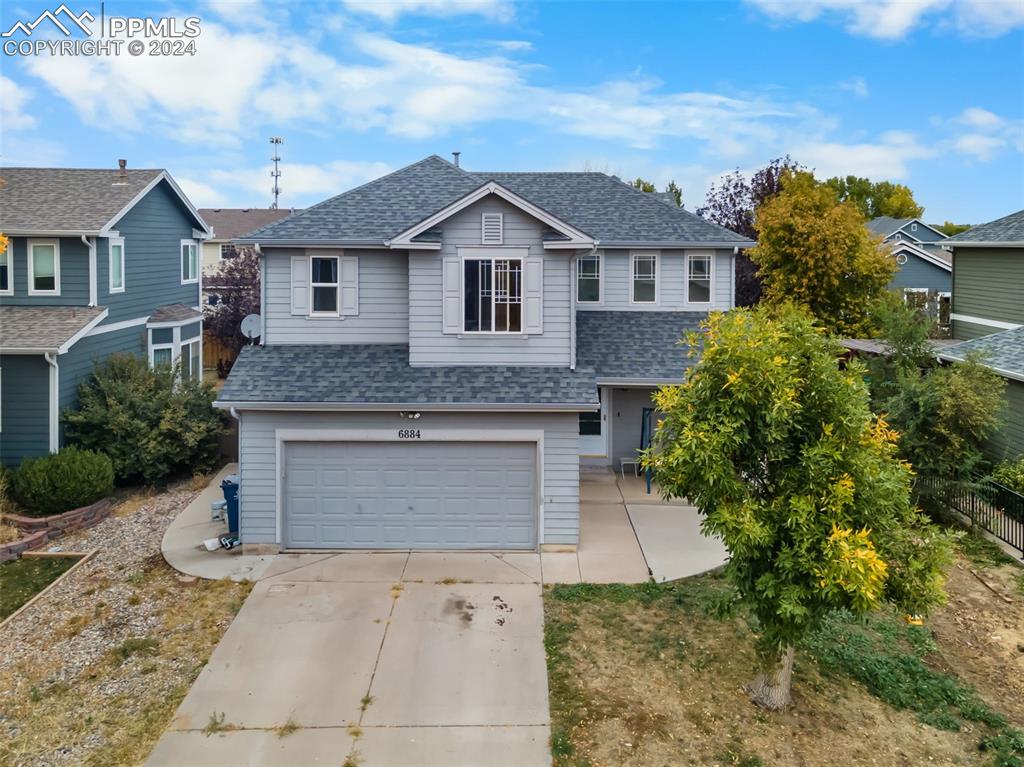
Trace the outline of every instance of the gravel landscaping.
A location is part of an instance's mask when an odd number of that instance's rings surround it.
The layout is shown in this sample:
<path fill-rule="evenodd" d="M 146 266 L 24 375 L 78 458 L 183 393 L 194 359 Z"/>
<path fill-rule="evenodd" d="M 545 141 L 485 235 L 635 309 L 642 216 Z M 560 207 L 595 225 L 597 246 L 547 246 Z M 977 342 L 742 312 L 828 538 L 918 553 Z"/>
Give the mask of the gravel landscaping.
<path fill-rule="evenodd" d="M 166 565 L 160 553 L 160 542 L 166 526 L 208 482 L 209 476 L 172 487 L 159 494 L 137 494 L 122 501 L 110 517 L 97 526 L 59 540 L 61 551 L 99 550 L 95 557 L 71 574 L 0 631 L 0 765 L 135 764 L 143 761 L 249 592 L 252 584 L 203 581 L 181 576 Z"/>

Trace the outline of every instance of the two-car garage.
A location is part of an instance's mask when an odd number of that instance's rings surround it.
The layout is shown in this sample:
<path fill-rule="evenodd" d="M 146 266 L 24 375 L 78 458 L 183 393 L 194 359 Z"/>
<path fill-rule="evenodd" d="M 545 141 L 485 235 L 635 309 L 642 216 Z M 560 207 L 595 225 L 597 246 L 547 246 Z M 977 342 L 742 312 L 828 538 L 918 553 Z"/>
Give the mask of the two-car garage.
<path fill-rule="evenodd" d="M 415 441 L 284 441 L 281 447 L 282 476 L 283 544 L 287 549 L 535 549 L 538 541 L 538 444 L 529 442 Z"/>

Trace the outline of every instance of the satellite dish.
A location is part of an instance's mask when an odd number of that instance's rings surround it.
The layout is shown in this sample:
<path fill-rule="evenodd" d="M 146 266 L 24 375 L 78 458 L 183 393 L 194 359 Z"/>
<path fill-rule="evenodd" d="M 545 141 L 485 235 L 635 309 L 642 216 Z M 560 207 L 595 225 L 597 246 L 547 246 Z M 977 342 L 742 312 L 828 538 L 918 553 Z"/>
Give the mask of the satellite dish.
<path fill-rule="evenodd" d="M 262 336 L 262 319 L 260 315 L 256 314 L 250 314 L 243 319 L 240 326 L 241 333 L 251 341 Z"/>

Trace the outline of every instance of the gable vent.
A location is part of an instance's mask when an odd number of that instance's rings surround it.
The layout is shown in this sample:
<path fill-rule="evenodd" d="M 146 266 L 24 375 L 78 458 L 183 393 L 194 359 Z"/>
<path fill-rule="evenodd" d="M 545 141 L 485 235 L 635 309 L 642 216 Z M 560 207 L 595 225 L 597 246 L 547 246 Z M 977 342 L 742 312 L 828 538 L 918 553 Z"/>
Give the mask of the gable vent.
<path fill-rule="evenodd" d="M 489 245 L 499 245 L 503 244 L 503 214 L 499 213 L 484 213 L 482 216 L 482 244 Z"/>

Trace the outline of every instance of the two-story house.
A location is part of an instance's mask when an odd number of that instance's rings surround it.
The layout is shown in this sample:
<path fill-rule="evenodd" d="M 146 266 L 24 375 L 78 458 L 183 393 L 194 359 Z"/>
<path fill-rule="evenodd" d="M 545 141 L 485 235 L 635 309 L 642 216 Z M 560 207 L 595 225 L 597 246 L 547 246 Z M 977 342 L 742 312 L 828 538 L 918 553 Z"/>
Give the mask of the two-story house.
<path fill-rule="evenodd" d="M 679 338 L 711 311 L 733 307 L 735 254 L 753 242 L 601 173 L 478 173 L 433 156 L 295 214 L 241 239 L 261 253 L 264 327 L 260 345 L 244 348 L 217 400 L 239 420 L 241 539 L 252 550 L 336 548 L 523 549 L 573 547 L 578 543 L 580 462 L 611 466 L 635 457 L 654 387 L 679 382 L 689 362 Z"/>
<path fill-rule="evenodd" d="M 0 168 L 0 229 L 9 239 L 6 251 L 0 254 L 0 463 L 16 465 L 25 458 L 57 451 L 62 443 L 60 412 L 77 404 L 78 385 L 89 376 L 96 362 L 118 351 L 146 355 L 152 364 L 180 363 L 184 375 L 201 376 L 200 244 L 211 232 L 166 170 L 127 170 L 122 160 L 120 169 Z"/>
<path fill-rule="evenodd" d="M 963 360 L 971 351 L 982 354 L 987 365 L 1006 379 L 1007 406 L 1000 429 L 991 442 L 991 452 L 995 458 L 1012 458 L 1024 454 L 1024 209 L 997 220 L 977 226 L 945 240 L 944 245 L 953 250 L 952 324 L 954 338 L 964 342 L 944 349 L 939 358 L 947 360 Z"/>
<path fill-rule="evenodd" d="M 946 235 L 916 218 L 897 218 L 882 216 L 867 222 L 867 227 L 871 233 L 882 238 L 883 243 L 888 247 L 897 264 L 897 270 L 890 284 L 889 288 L 906 292 L 934 292 L 948 299 L 951 289 L 951 276 L 952 268 L 950 252 L 942 248 Z"/>

